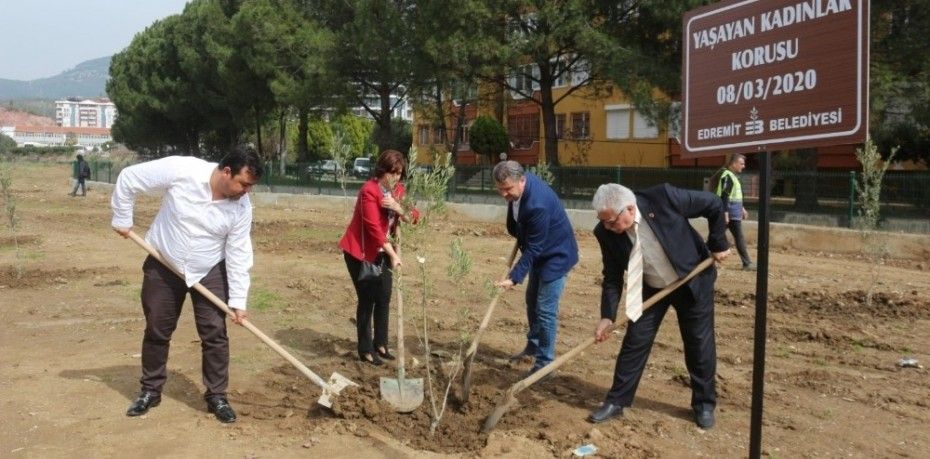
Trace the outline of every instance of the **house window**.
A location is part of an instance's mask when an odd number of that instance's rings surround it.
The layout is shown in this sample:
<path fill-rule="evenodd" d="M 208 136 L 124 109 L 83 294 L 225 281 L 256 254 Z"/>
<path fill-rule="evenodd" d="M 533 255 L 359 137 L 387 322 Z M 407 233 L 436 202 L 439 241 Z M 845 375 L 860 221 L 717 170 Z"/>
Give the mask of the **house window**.
<path fill-rule="evenodd" d="M 573 66 L 571 70 L 572 78 L 572 86 L 577 86 L 582 84 L 586 82 L 589 78 L 589 65 L 587 61 L 583 60 L 578 60 Z"/>
<path fill-rule="evenodd" d="M 535 90 L 539 89 L 538 81 L 540 77 L 539 68 L 534 64 L 527 64 L 517 68 L 510 80 L 511 86 L 515 89 L 512 92 L 514 97 L 521 98 L 531 94 Z"/>
<path fill-rule="evenodd" d="M 570 76 L 570 72 L 566 67 L 566 63 L 561 59 L 552 62 L 553 70 L 553 74 L 555 77 L 553 81 L 553 88 L 559 88 L 565 86 L 567 82 L 567 78 Z"/>
<path fill-rule="evenodd" d="M 565 130 L 566 114 L 556 114 L 556 137 L 559 139 L 563 139 L 565 135 Z"/>
<path fill-rule="evenodd" d="M 434 130 L 433 140 L 432 144 L 445 144 L 445 129 L 441 127 L 435 127 Z"/>
<path fill-rule="evenodd" d="M 418 145 L 426 145 L 430 144 L 430 127 L 425 125 L 420 125 L 418 128 Z"/>
<path fill-rule="evenodd" d="M 630 115 L 631 109 L 627 107 L 606 107 L 606 129 L 607 133 L 606 137 L 609 139 L 626 139 L 630 137 Z"/>
<path fill-rule="evenodd" d="M 634 111 L 634 128 L 633 134 L 634 138 L 658 138 L 658 128 L 656 124 L 638 111 Z"/>
<path fill-rule="evenodd" d="M 508 123 L 507 128 L 510 140 L 514 148 L 518 148 L 525 149 L 531 147 L 533 143 L 539 139 L 539 114 L 525 114 L 523 115 L 512 115 L 508 117 Z"/>
<path fill-rule="evenodd" d="M 468 124 L 463 126 L 459 129 L 457 137 L 458 143 L 458 149 L 461 151 L 465 151 L 470 150 L 470 143 L 469 136 L 470 124 Z"/>
<path fill-rule="evenodd" d="M 585 139 L 590 137 L 590 112 L 577 112 L 571 114 L 571 121 L 572 125 L 571 136 L 576 139 Z"/>

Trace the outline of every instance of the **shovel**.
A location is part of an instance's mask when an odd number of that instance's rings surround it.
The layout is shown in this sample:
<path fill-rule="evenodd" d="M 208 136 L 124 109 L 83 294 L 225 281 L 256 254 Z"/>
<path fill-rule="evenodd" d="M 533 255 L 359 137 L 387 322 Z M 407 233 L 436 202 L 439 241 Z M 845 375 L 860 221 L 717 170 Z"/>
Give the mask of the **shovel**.
<path fill-rule="evenodd" d="M 503 415 L 516 401 L 515 395 L 538 381 L 584 350 L 595 342 L 595 338 L 592 336 L 547 365 L 524 379 L 519 381 L 509 388 L 500 402 L 486 419 L 481 431 L 486 434 L 493 429 Z M 706 259 L 696 266 L 690 273 L 664 288 L 643 303 L 643 310 L 647 309 L 679 287 L 713 264 L 714 260 L 712 257 Z M 604 332 L 610 333 L 626 321 L 618 320 Z"/>
<path fill-rule="evenodd" d="M 471 344 L 464 356 L 463 361 L 464 368 L 463 375 L 462 402 L 467 403 L 469 399 L 472 380 L 472 369 L 471 365 L 476 354 L 480 338 L 483 332 L 488 326 L 490 319 L 498 301 L 504 290 L 498 290 L 487 309 Z M 515 242 L 508 261 L 507 265 L 508 273 L 515 258 L 518 248 L 518 242 Z"/>
<path fill-rule="evenodd" d="M 382 398 L 394 407 L 398 412 L 407 413 L 414 411 L 424 400 L 423 378 L 405 379 L 405 362 L 403 304 L 403 288 L 396 287 L 398 308 L 397 317 L 398 322 L 397 329 L 398 336 L 397 340 L 398 354 L 397 375 L 397 379 L 380 377 L 380 389 Z M 400 283 L 400 269 L 395 271 L 398 275 L 397 284 Z M 398 242 L 400 239 L 400 234 L 398 229 Z"/>
<path fill-rule="evenodd" d="M 321 406 L 332 408 L 332 398 L 338 395 L 346 386 L 359 386 L 347 378 L 335 372 L 330 376 L 329 382 L 325 381 L 257 328 L 247 320 L 243 320 L 242 325 L 279 354 L 324 391 L 317 401 Z M 131 239 L 144 249 L 154 258 L 183 278 L 181 274 L 163 258 L 157 250 L 142 238 L 132 231 L 128 231 L 127 237 Z M 233 313 L 225 302 L 199 283 L 195 283 L 193 287 L 196 291 L 208 299 L 229 316 L 233 317 Z"/>
<path fill-rule="evenodd" d="M 424 400 L 423 378 L 409 379 L 405 378 L 405 361 L 403 319 L 403 296 L 401 288 L 397 288 L 398 308 L 398 354 L 397 379 L 380 377 L 380 389 L 382 398 L 394 407 L 398 412 L 407 413 L 414 411 Z"/>

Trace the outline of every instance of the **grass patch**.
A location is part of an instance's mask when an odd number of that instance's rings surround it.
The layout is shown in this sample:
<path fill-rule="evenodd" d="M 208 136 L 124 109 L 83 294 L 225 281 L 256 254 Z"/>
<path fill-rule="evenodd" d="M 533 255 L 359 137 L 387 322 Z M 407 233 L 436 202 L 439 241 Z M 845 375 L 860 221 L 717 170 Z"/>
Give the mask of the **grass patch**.
<path fill-rule="evenodd" d="M 299 242 L 306 241 L 333 240 L 337 240 L 341 236 L 344 229 L 334 227 L 330 228 L 305 227 L 291 229 L 286 235 L 285 238 L 290 241 L 295 241 Z"/>
<path fill-rule="evenodd" d="M 283 305 L 283 299 L 277 294 L 271 291 L 258 287 L 260 288 L 253 288 L 250 293 L 251 300 L 249 302 L 249 309 L 260 311 L 264 311 L 273 308 L 278 307 Z"/>

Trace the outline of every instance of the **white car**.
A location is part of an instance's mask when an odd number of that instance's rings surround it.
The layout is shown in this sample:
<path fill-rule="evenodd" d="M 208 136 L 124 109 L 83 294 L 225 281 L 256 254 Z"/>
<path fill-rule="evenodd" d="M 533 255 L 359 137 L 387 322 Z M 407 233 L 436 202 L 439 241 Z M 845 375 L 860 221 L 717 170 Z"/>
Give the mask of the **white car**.
<path fill-rule="evenodd" d="M 371 163 L 369 158 L 365 157 L 359 157 L 354 160 L 352 171 L 352 175 L 359 178 L 368 178 L 370 174 Z"/>
<path fill-rule="evenodd" d="M 335 174 L 337 167 L 337 163 L 333 160 L 325 160 L 321 162 L 316 162 L 310 165 L 308 169 L 308 172 L 316 174 Z"/>

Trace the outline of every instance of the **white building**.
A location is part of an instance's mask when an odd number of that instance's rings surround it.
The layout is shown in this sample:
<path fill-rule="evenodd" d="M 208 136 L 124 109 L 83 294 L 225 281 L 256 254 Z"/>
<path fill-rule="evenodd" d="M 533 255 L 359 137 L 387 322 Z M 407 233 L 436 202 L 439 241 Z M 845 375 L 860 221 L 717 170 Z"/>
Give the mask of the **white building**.
<path fill-rule="evenodd" d="M 393 107 L 392 118 L 401 118 L 409 122 L 413 122 L 413 107 L 406 98 L 399 100 L 397 95 L 390 94 L 390 106 Z M 368 96 L 365 101 L 367 106 L 377 111 L 380 111 L 380 99 L 376 96 Z M 362 106 L 355 106 L 350 111 L 357 116 L 363 117 L 371 119 L 372 115 Z"/>
<path fill-rule="evenodd" d="M 112 141 L 110 129 L 99 127 L 72 127 L 50 126 L 1 126 L 0 132 L 14 140 L 19 147 L 26 146 L 35 146 L 39 147 L 72 145 L 79 148 L 90 149 L 97 147 L 106 142 Z"/>
<path fill-rule="evenodd" d="M 56 101 L 56 122 L 60 127 L 70 127 L 111 128 L 117 115 L 116 107 L 110 100 L 105 98 L 97 99 L 90 99 L 68 98 L 68 99 Z"/>

